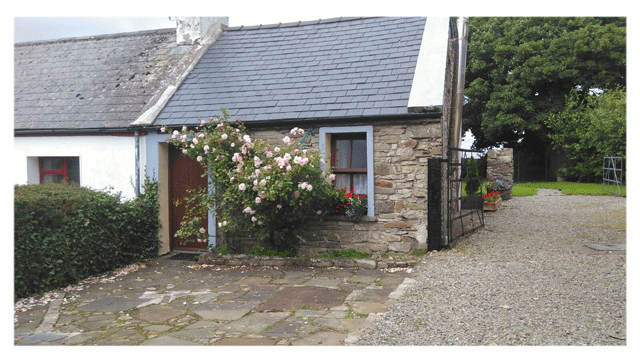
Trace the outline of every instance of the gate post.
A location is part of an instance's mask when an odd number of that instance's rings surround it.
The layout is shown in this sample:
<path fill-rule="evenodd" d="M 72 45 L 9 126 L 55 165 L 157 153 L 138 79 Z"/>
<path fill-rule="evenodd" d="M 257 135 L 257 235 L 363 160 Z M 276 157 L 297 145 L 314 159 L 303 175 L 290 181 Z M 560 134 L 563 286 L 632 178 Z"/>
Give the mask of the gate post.
<path fill-rule="evenodd" d="M 443 247 L 443 229 L 444 225 L 443 221 L 442 190 L 443 179 L 442 174 L 442 165 L 443 160 L 439 158 L 428 158 L 428 189 L 427 193 L 428 197 L 428 212 L 427 216 L 428 222 L 428 251 L 439 250 Z"/>

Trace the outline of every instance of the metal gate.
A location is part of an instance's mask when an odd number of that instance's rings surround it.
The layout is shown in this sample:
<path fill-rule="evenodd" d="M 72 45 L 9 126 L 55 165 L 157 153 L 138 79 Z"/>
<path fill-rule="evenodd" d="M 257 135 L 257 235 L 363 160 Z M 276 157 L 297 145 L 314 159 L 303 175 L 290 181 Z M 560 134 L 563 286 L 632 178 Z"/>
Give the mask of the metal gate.
<path fill-rule="evenodd" d="M 456 148 L 449 148 L 449 159 L 429 159 L 428 168 L 429 173 L 428 194 L 428 250 L 439 250 L 448 246 L 461 237 L 467 235 L 484 226 L 484 219 L 482 193 L 482 177 L 479 170 L 479 160 L 473 155 L 482 153 L 478 151 Z"/>
<path fill-rule="evenodd" d="M 622 188 L 625 184 L 624 173 L 624 157 L 603 157 L 603 190 L 604 190 L 615 195 L 622 196 Z"/>

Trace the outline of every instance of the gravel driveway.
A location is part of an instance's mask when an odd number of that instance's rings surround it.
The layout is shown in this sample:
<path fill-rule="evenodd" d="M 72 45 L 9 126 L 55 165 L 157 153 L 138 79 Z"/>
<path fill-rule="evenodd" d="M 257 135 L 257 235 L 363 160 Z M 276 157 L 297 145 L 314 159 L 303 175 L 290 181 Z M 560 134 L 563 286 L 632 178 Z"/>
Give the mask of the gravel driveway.
<path fill-rule="evenodd" d="M 414 282 L 400 299 L 359 338 L 355 345 L 626 345 L 626 251 L 598 251 L 585 246 L 591 244 L 626 244 L 626 198 L 607 196 L 589 196 L 563 195 L 557 190 L 539 189 L 536 196 L 514 198 L 505 202 L 499 211 L 485 214 L 485 228 L 460 240 L 451 250 L 428 253 L 416 268 Z"/>

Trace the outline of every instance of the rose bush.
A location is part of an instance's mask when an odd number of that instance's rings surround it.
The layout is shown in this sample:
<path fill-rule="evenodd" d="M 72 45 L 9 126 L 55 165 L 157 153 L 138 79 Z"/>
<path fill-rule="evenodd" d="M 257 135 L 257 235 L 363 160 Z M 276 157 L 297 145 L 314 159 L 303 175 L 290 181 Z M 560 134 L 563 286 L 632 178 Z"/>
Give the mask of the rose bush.
<path fill-rule="evenodd" d="M 241 121 L 228 121 L 228 115 L 224 110 L 222 116 L 201 122 L 200 126 L 190 129 L 183 127 L 181 131 L 173 131 L 168 141 L 179 148 L 186 155 L 200 162 L 209 175 L 211 191 L 204 189 L 194 189 L 185 201 L 188 209 L 181 227 L 176 236 L 203 242 L 206 238 L 200 228 L 198 214 L 204 214 L 209 209 L 213 209 L 216 215 L 219 229 L 226 232 L 251 230 L 255 237 L 278 251 L 286 250 L 295 252 L 306 224 L 310 221 L 320 219 L 329 214 L 332 207 L 338 200 L 339 195 L 334 185 L 328 180 L 332 174 L 323 171 L 321 165 L 323 161 L 317 151 L 305 149 L 294 138 L 303 134 L 303 130 L 295 128 L 278 143 L 274 144 L 263 140 L 250 138 Z M 161 132 L 168 132 L 168 128 L 162 127 Z M 238 244 L 227 244 L 232 248 Z"/>

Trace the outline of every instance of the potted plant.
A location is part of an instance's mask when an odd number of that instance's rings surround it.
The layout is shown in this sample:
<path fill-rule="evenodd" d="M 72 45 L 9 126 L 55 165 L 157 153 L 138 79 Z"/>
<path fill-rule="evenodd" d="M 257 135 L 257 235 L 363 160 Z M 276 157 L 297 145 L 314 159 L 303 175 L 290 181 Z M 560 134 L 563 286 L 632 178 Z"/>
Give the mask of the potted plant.
<path fill-rule="evenodd" d="M 502 200 L 502 199 L 499 192 L 498 191 L 494 191 L 482 196 L 483 200 L 483 209 L 486 211 L 495 211 L 501 206 Z"/>
<path fill-rule="evenodd" d="M 367 215 L 367 203 L 366 194 L 356 194 L 353 190 L 349 193 L 346 188 L 337 190 L 337 204 L 333 206 L 334 215 L 345 216 L 353 221 L 359 221 L 363 217 Z"/>
<path fill-rule="evenodd" d="M 499 179 L 495 179 L 494 181 L 486 182 L 484 185 L 488 193 L 495 191 L 499 192 L 501 198 L 505 200 L 509 200 L 512 196 L 512 188 L 511 184 Z"/>

